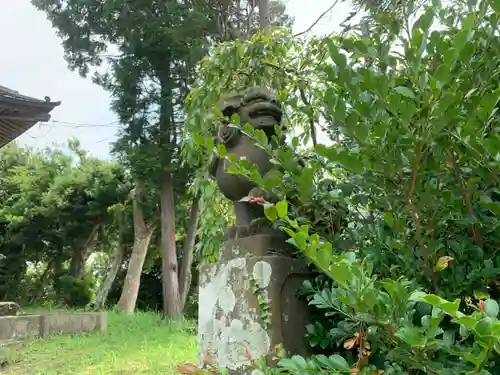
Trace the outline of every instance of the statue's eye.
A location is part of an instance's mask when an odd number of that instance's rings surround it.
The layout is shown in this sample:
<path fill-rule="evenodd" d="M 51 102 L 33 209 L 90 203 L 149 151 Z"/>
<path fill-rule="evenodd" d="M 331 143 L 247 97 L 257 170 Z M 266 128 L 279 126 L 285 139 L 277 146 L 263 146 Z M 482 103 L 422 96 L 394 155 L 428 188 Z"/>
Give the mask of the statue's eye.
<path fill-rule="evenodd" d="M 275 99 L 271 99 L 270 102 L 273 105 L 277 107 L 281 108 L 281 104 L 279 100 Z"/>

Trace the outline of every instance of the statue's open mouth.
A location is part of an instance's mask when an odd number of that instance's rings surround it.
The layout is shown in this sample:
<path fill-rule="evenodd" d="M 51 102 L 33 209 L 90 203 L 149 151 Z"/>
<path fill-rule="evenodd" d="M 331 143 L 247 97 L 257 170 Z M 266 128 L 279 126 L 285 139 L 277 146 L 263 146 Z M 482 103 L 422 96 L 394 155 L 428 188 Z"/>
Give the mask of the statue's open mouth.
<path fill-rule="evenodd" d="M 248 112 L 250 117 L 256 119 L 265 119 L 269 121 L 272 121 L 276 123 L 281 123 L 282 113 L 280 108 L 270 103 L 266 102 L 260 102 L 251 104 Z"/>

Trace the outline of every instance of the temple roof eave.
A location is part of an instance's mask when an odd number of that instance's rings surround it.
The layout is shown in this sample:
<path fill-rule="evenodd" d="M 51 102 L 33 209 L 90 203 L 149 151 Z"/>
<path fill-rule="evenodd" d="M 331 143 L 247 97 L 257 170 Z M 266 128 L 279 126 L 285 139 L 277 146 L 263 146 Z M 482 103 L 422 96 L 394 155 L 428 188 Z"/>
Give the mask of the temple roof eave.
<path fill-rule="evenodd" d="M 23 134 L 37 123 L 49 121 L 51 117 L 50 113 L 53 109 L 61 104 L 61 102 L 53 102 L 47 97 L 43 100 L 23 95 L 15 91 L 0 85 L 0 148 Z"/>

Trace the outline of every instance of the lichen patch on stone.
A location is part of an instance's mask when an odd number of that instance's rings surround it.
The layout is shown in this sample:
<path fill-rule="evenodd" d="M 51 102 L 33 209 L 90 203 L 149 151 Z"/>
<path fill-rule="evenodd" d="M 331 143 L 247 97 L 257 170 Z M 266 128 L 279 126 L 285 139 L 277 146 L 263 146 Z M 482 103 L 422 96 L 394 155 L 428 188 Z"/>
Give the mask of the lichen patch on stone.
<path fill-rule="evenodd" d="M 272 273 L 272 269 L 271 265 L 267 262 L 263 261 L 258 261 L 254 264 L 253 271 L 253 278 L 257 281 L 258 281 L 261 287 L 264 288 L 268 287 L 270 282 Z"/>
<path fill-rule="evenodd" d="M 231 286 L 226 286 L 221 289 L 221 290 L 218 301 L 219 305 L 222 309 L 224 313 L 224 314 L 228 314 L 233 311 L 234 308 L 236 303 L 236 297 L 232 290 Z"/>
<path fill-rule="evenodd" d="M 269 353 L 271 342 L 269 334 L 263 326 L 251 295 L 250 279 L 257 278 L 262 285 L 269 285 L 272 271 L 269 263 L 259 261 L 252 267 L 247 262 L 247 258 L 237 258 L 229 261 L 225 264 L 221 263 L 207 266 L 205 271 L 208 276 L 206 283 L 200 284 L 199 297 L 199 322 L 198 326 L 200 357 L 208 350 L 220 366 L 234 370 L 242 369 L 250 364 L 245 355 L 246 351 L 250 352 L 253 357 L 260 357 Z"/>

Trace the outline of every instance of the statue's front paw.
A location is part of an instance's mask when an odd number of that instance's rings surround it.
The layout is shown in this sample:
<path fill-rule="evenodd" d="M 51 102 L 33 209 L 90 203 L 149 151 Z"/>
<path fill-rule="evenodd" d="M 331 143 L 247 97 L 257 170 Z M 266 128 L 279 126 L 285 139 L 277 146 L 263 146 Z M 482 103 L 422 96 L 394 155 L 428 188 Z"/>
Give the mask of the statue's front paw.
<path fill-rule="evenodd" d="M 274 203 L 279 201 L 280 199 L 278 196 L 271 192 L 266 191 L 259 187 L 254 187 L 249 193 L 250 196 L 256 196 L 264 198 L 265 201 Z"/>
<path fill-rule="evenodd" d="M 248 195 L 240 199 L 239 202 L 244 202 L 252 204 L 255 204 L 264 205 L 266 201 L 264 197 L 256 196 L 252 196 Z"/>
<path fill-rule="evenodd" d="M 251 189 L 247 196 L 240 199 L 240 202 L 247 202 L 252 204 L 256 204 L 263 205 L 267 202 L 274 202 L 278 200 L 274 194 L 265 191 L 261 188 L 260 187 L 256 187 L 252 189 Z"/>

